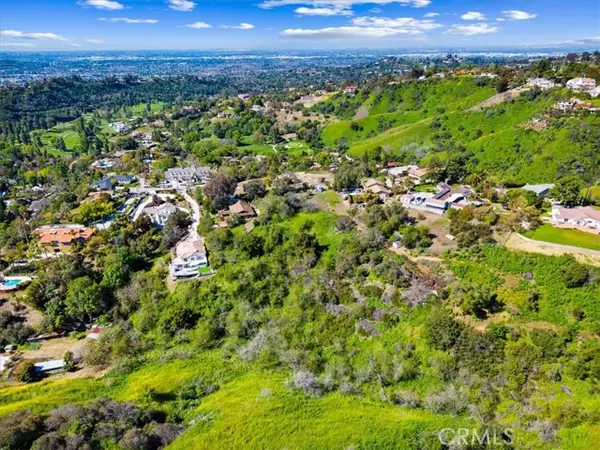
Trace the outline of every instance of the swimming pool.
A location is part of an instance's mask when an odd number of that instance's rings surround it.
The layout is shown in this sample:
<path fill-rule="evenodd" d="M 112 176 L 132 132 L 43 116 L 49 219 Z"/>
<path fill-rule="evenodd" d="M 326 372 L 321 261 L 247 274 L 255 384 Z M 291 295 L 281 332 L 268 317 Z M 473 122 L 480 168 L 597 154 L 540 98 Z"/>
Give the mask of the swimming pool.
<path fill-rule="evenodd" d="M 8 277 L 4 277 L 0 282 L 0 291 L 9 291 L 17 289 L 21 284 L 32 281 L 32 277 L 22 276 Z"/>

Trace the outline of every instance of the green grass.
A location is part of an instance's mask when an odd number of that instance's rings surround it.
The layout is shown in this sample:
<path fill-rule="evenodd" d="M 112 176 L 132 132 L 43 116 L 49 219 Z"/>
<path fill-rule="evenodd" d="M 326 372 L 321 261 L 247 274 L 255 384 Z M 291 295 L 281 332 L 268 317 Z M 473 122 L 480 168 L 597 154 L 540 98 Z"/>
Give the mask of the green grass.
<path fill-rule="evenodd" d="M 135 105 L 130 108 L 133 114 L 136 115 L 141 115 L 146 108 L 147 103 L 140 103 L 136 105 Z M 157 113 L 163 110 L 164 102 L 155 102 L 150 104 L 150 107 L 151 113 Z"/>
<path fill-rule="evenodd" d="M 556 228 L 549 224 L 544 224 L 536 229 L 525 233 L 525 236 L 531 239 L 558 244 L 578 247 L 600 251 L 600 235 L 586 232 L 575 229 L 568 229 Z"/>
<path fill-rule="evenodd" d="M 436 431 L 448 426 L 466 425 L 470 423 L 467 419 L 446 417 L 425 412 L 395 407 L 339 394 L 329 394 L 322 398 L 314 398 L 286 389 L 284 385 L 286 377 L 279 373 L 257 372 L 243 377 L 225 386 L 216 393 L 206 398 L 196 412 L 199 423 L 194 425 L 171 445 L 170 449 L 247 449 L 268 448 L 277 449 L 390 448 L 417 449 L 428 443 L 427 448 L 438 448 Z"/>
<path fill-rule="evenodd" d="M 279 144 L 275 147 L 278 152 L 285 153 L 289 155 L 301 155 L 307 152 L 310 152 L 310 147 L 306 143 L 302 141 L 297 140 L 295 141 L 290 141 L 285 143 Z"/>
<path fill-rule="evenodd" d="M 335 206 L 341 203 L 341 199 L 340 194 L 332 190 L 328 190 L 326 191 L 321 193 L 316 196 L 321 199 L 331 206 Z"/>

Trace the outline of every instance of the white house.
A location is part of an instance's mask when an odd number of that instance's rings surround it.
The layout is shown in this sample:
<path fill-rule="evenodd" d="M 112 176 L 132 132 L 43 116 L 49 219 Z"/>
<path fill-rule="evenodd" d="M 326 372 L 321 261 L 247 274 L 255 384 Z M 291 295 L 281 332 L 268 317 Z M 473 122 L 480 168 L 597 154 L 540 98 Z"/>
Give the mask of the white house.
<path fill-rule="evenodd" d="M 566 208 L 559 206 L 554 206 L 552 210 L 552 223 L 557 226 L 562 227 L 571 227 L 596 234 L 600 234 L 600 211 L 589 207 Z"/>
<path fill-rule="evenodd" d="M 586 92 L 594 90 L 596 87 L 596 81 L 591 78 L 586 78 L 578 77 L 580 78 L 575 78 L 567 81 L 566 85 L 570 89 L 577 92 Z"/>
<path fill-rule="evenodd" d="M 180 244 L 177 248 L 177 254 L 170 265 L 170 274 L 173 279 L 181 278 L 194 277 L 199 275 L 199 270 L 208 266 L 208 262 L 203 239 L 192 241 L 186 241 Z"/>
<path fill-rule="evenodd" d="M 179 210 L 176 206 L 168 202 L 162 204 L 154 207 L 147 207 L 143 209 L 142 214 L 149 216 L 152 222 L 155 226 L 160 228 L 164 227 L 168 219 Z"/>
<path fill-rule="evenodd" d="M 63 371 L 66 365 L 64 359 L 58 360 L 52 360 L 36 363 L 34 365 L 35 369 L 38 373 L 45 374 L 51 374 Z"/>
<path fill-rule="evenodd" d="M 547 90 L 555 87 L 556 83 L 551 80 L 544 78 L 529 78 L 526 85 L 532 87 L 537 87 L 543 90 Z"/>
<path fill-rule="evenodd" d="M 126 123 L 122 122 L 114 122 L 109 124 L 109 125 L 115 132 L 120 133 L 129 131 L 129 127 Z"/>

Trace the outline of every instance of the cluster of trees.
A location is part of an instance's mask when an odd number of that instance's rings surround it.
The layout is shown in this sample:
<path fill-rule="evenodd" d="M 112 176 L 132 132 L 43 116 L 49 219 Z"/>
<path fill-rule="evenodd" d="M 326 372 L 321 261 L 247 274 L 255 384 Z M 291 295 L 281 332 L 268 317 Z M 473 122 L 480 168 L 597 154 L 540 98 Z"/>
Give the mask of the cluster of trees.
<path fill-rule="evenodd" d="M 182 433 L 184 427 L 166 421 L 166 416 L 163 412 L 150 409 L 143 409 L 131 403 L 121 403 L 106 399 L 102 399 L 85 406 L 67 405 L 63 406 L 43 415 L 24 411 L 15 413 L 0 419 L 0 448 L 15 450 L 37 450 L 68 449 L 89 450 L 106 446 L 126 450 L 158 450 L 167 446 Z"/>

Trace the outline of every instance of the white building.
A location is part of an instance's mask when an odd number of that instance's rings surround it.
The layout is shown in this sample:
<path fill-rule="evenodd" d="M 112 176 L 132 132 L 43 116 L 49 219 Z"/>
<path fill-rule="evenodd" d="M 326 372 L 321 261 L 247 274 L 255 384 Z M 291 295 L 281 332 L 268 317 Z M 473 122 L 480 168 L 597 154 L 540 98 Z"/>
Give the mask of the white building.
<path fill-rule="evenodd" d="M 533 185 L 527 184 L 520 189 L 533 192 L 539 197 L 543 197 L 547 196 L 554 187 L 554 184 L 543 184 Z"/>
<path fill-rule="evenodd" d="M 122 122 L 114 122 L 109 124 L 109 125 L 115 132 L 120 133 L 129 131 L 129 127 L 126 123 Z"/>
<path fill-rule="evenodd" d="M 554 88 L 557 84 L 551 80 L 544 78 L 529 78 L 526 85 L 532 87 L 537 87 L 543 90 Z"/>
<path fill-rule="evenodd" d="M 600 234 L 600 211 L 589 207 L 566 208 L 559 206 L 554 206 L 552 210 L 552 223 L 555 225 L 560 227 L 575 228 L 591 233 Z"/>
<path fill-rule="evenodd" d="M 174 187 L 178 187 L 178 185 L 183 184 L 205 182 L 209 180 L 211 176 L 211 172 L 209 168 L 195 166 L 197 167 L 188 167 L 182 168 L 180 167 L 167 169 L 166 178 Z"/>
<path fill-rule="evenodd" d="M 186 241 L 180 244 L 177 248 L 177 254 L 170 265 L 170 274 L 173 279 L 181 278 L 194 277 L 199 276 L 199 269 L 208 267 L 208 262 L 203 239 L 192 241 Z"/>
<path fill-rule="evenodd" d="M 164 227 L 168 219 L 179 210 L 176 206 L 168 202 L 164 203 L 154 207 L 148 207 L 143 209 L 142 214 L 150 217 L 150 218 L 154 226 L 161 228 Z"/>
<path fill-rule="evenodd" d="M 575 78 L 567 81 L 566 85 L 570 89 L 577 92 L 586 92 L 594 90 L 596 87 L 596 81 L 591 78 L 586 78 L 578 77 L 580 78 Z"/>

